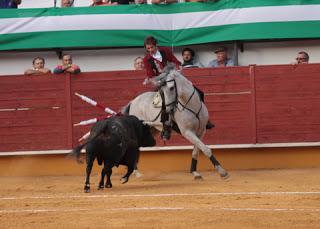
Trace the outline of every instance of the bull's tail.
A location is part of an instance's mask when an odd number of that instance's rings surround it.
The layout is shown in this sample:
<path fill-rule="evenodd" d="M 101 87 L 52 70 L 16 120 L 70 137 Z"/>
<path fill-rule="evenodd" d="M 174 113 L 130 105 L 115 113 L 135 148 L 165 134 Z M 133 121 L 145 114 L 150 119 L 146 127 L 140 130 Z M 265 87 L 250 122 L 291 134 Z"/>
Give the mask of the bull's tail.
<path fill-rule="evenodd" d="M 77 162 L 82 163 L 82 161 L 80 159 L 80 155 L 81 151 L 85 146 L 88 142 L 86 142 L 78 146 L 71 151 L 68 156 L 75 157 L 77 160 Z"/>
<path fill-rule="evenodd" d="M 84 143 L 80 145 L 79 145 L 75 148 L 69 153 L 69 156 L 74 157 L 76 158 L 79 163 L 83 163 L 82 162 L 80 159 L 80 154 L 82 149 L 89 143 L 93 141 L 103 132 L 105 127 L 106 127 L 107 123 L 103 121 L 106 121 L 105 120 L 98 122 L 96 125 L 99 123 L 102 125 L 98 127 L 100 128 L 96 128 L 95 131 L 91 131 L 90 135 L 87 141 Z"/>

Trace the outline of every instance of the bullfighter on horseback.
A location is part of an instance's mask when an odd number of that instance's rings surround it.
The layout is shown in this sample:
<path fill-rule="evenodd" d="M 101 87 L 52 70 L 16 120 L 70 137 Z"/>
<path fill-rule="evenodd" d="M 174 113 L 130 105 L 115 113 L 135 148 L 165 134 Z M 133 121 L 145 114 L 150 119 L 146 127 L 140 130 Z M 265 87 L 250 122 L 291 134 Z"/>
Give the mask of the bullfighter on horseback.
<path fill-rule="evenodd" d="M 157 40 L 152 36 L 148 36 L 144 41 L 144 45 L 146 52 L 144 59 L 144 65 L 146 70 L 147 76 L 143 83 L 145 85 L 149 83 L 153 77 L 160 75 L 163 71 L 167 64 L 171 62 L 175 64 L 177 70 L 182 70 L 181 62 L 177 59 L 169 48 L 165 47 L 161 47 L 157 46 Z M 162 95 L 162 104 L 161 121 L 163 124 L 163 130 L 161 134 L 162 139 L 167 140 L 171 137 L 172 122 L 170 116 L 166 111 L 165 106 L 165 102 Z M 195 87 L 196 91 L 198 92 L 202 102 L 204 102 L 204 93 L 199 89 Z M 208 122 L 206 128 L 211 129 L 214 125 L 209 121 Z"/>

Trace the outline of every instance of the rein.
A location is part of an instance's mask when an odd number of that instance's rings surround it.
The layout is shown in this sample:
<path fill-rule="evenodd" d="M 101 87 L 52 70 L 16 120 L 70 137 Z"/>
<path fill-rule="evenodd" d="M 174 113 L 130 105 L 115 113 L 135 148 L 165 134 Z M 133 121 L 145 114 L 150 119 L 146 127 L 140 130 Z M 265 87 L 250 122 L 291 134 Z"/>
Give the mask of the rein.
<path fill-rule="evenodd" d="M 199 115 L 201 111 L 202 107 L 202 103 L 200 98 L 200 103 L 201 105 L 198 111 L 199 112 L 196 112 L 191 109 L 187 107 L 188 103 L 190 102 L 196 91 L 195 87 L 193 87 L 193 91 L 192 93 L 185 104 L 183 104 L 179 101 L 178 96 L 176 83 L 175 79 L 171 79 L 173 80 L 164 81 L 161 87 L 166 85 L 167 82 L 171 82 L 174 81 L 175 93 L 175 100 L 172 102 L 168 104 L 165 104 L 165 106 L 169 106 L 173 104 L 177 109 L 177 110 L 181 112 L 182 111 L 186 109 L 187 110 L 193 114 L 194 114 L 197 119 L 198 119 L 199 125 L 200 127 L 200 122 Z M 177 105 L 178 104 L 180 104 L 182 106 L 182 110 L 179 109 Z M 160 112 L 157 117 L 160 115 L 161 111 Z"/>

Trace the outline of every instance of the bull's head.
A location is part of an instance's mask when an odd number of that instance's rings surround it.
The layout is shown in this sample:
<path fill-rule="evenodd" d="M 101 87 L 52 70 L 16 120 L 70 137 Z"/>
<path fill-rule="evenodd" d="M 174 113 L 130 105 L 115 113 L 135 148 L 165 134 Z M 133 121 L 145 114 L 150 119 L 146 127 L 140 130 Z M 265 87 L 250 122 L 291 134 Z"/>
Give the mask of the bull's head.
<path fill-rule="evenodd" d="M 156 144 L 156 142 L 152 134 L 150 126 L 147 125 L 142 123 L 142 121 L 141 120 L 142 125 L 142 129 L 143 131 L 141 139 L 139 139 L 140 145 L 140 146 L 144 147 L 148 147 L 155 146 Z"/>

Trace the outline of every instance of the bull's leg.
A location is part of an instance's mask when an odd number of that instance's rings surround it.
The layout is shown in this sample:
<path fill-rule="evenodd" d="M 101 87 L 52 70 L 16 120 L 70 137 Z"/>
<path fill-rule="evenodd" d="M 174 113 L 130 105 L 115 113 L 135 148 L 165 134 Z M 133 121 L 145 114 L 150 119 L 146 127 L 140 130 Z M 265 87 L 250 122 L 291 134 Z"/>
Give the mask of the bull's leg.
<path fill-rule="evenodd" d="M 101 171 L 101 177 L 98 188 L 99 190 L 103 190 L 104 186 L 104 180 L 106 172 L 105 173 L 105 168 L 103 167 Z"/>
<path fill-rule="evenodd" d="M 90 191 L 90 175 L 91 173 L 94 160 L 94 156 L 91 153 L 87 152 L 87 161 L 86 174 L 86 178 L 84 187 L 84 191 L 87 193 L 91 192 Z"/>
<path fill-rule="evenodd" d="M 198 160 L 197 159 L 199 154 L 199 150 L 195 145 L 192 152 L 192 159 L 191 163 L 190 172 L 194 177 L 194 179 L 202 179 L 202 175 L 197 171 L 197 164 Z"/>
<path fill-rule="evenodd" d="M 105 187 L 108 188 L 112 188 L 111 178 L 112 172 L 112 167 L 114 167 L 109 164 L 106 164 L 105 162 L 105 166 L 104 168 L 107 175 L 107 180 L 105 184 Z"/>
<path fill-rule="evenodd" d="M 194 146 L 195 146 L 201 150 L 210 160 L 214 166 L 216 170 L 220 175 L 223 178 L 228 178 L 229 175 L 228 174 L 226 170 L 222 168 L 222 167 L 212 153 L 211 149 L 204 144 L 192 131 L 188 130 L 183 134 Z"/>
<path fill-rule="evenodd" d="M 133 171 L 135 166 L 131 166 L 133 165 L 129 166 L 128 165 L 127 172 L 121 179 L 122 184 L 127 183 L 129 179 L 129 178 Z"/>

